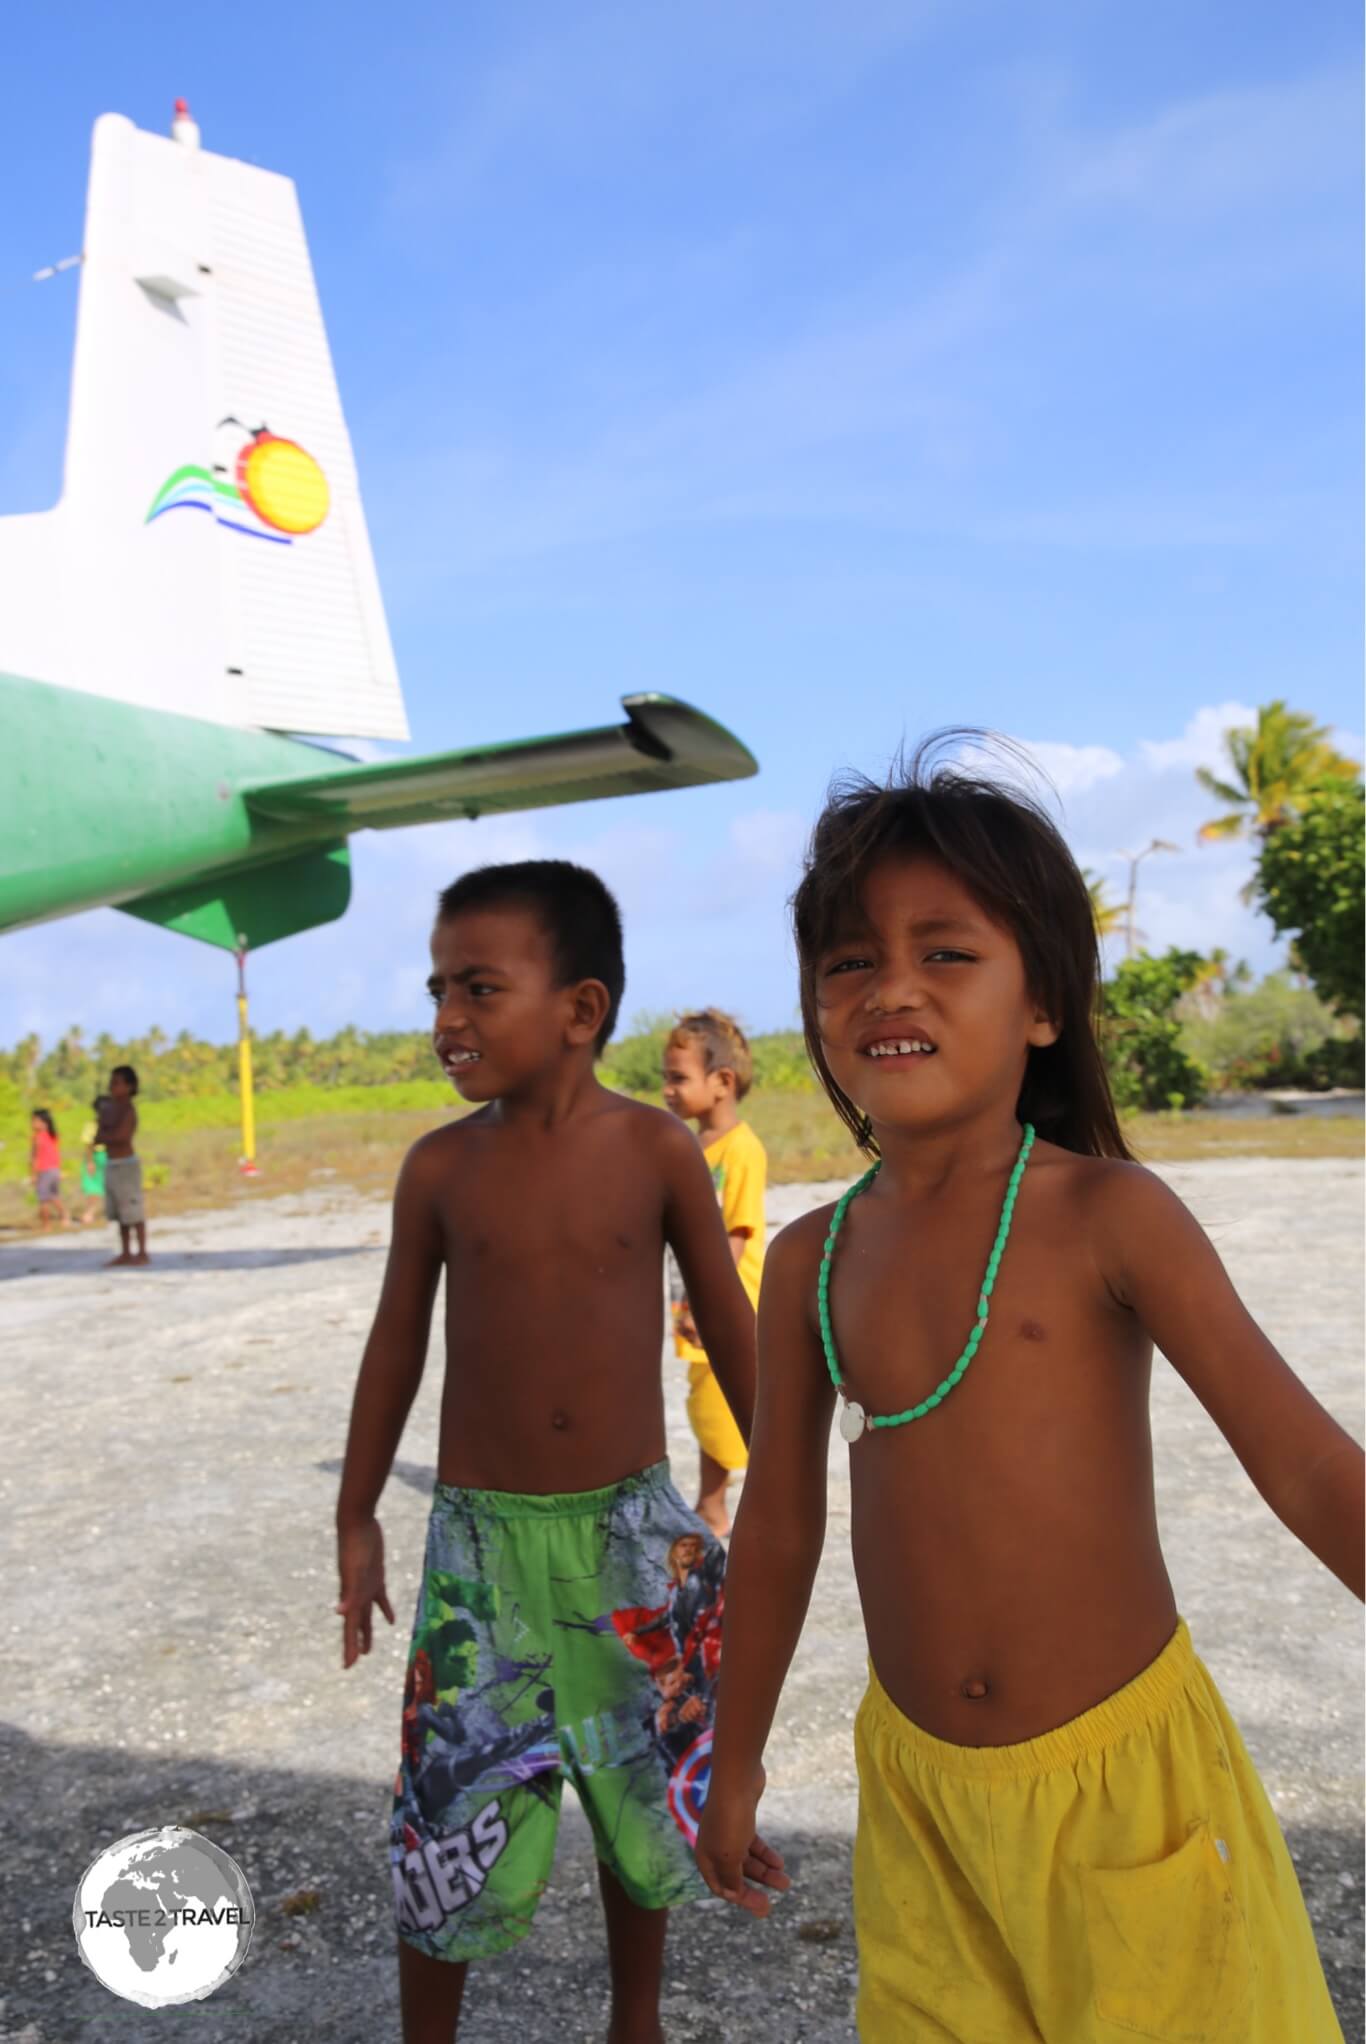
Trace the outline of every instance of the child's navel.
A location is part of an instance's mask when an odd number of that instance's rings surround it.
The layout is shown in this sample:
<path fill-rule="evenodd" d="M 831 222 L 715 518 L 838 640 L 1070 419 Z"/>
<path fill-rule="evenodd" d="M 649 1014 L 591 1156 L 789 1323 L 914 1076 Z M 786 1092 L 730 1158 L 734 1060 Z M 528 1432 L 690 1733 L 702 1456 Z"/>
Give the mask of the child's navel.
<path fill-rule="evenodd" d="M 1046 1329 L 1036 1321 L 1027 1318 L 1020 1323 L 1020 1334 L 1024 1339 L 1036 1342 L 1046 1340 Z"/>
<path fill-rule="evenodd" d="M 961 1695 L 968 1700 L 983 1700 L 989 1695 L 989 1685 L 986 1680 L 980 1677 L 972 1677 L 966 1679 L 961 1685 Z"/>
<path fill-rule="evenodd" d="M 553 1429 L 562 1431 L 568 1429 L 571 1424 L 570 1415 L 562 1409 L 554 1408 L 551 1414 L 551 1424 Z"/>

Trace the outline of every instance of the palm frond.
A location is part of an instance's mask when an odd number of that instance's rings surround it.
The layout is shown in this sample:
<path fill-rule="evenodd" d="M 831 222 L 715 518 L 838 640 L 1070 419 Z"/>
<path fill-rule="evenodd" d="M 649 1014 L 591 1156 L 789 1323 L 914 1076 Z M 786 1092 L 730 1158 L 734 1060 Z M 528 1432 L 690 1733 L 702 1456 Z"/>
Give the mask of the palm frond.
<path fill-rule="evenodd" d="M 1248 825 L 1248 818 L 1240 811 L 1210 821 L 1201 826 L 1197 834 L 1201 841 L 1209 842 L 1226 840 L 1242 837 Z"/>

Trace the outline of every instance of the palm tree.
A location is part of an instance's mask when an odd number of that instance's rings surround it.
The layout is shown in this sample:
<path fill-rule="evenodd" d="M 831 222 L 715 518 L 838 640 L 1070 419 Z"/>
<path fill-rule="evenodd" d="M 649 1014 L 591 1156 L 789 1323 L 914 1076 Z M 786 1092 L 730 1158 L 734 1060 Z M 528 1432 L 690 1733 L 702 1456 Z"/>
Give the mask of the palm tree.
<path fill-rule="evenodd" d="M 1249 985 L 1253 977 L 1250 966 L 1245 959 L 1233 960 L 1225 947 L 1215 947 L 1201 962 L 1196 971 L 1194 985 L 1210 984 L 1220 996 L 1225 996 L 1235 989 Z"/>
<path fill-rule="evenodd" d="M 1093 918 L 1097 936 L 1102 939 L 1121 931 L 1125 928 L 1126 912 L 1124 905 L 1110 901 L 1106 894 L 1107 883 L 1104 877 L 1096 874 L 1089 867 L 1081 871 L 1091 902 Z"/>
<path fill-rule="evenodd" d="M 1188 1013 L 1210 1021 L 1217 1016 L 1224 1001 L 1231 993 L 1250 984 L 1253 976 L 1246 959 L 1233 960 L 1225 947 L 1215 947 L 1209 954 L 1201 959 L 1191 984 L 1180 1004 Z"/>
<path fill-rule="evenodd" d="M 1261 837 L 1304 808 L 1322 783 L 1356 779 L 1361 767 L 1337 752 L 1329 741 L 1329 728 L 1315 724 L 1308 714 L 1289 710 L 1282 699 L 1258 708 L 1256 726 L 1232 728 L 1224 735 L 1233 777 L 1224 780 L 1204 766 L 1195 771 L 1200 785 L 1228 806 L 1225 813 L 1201 826 L 1198 837 L 1207 842 L 1241 837 L 1250 830 Z"/>

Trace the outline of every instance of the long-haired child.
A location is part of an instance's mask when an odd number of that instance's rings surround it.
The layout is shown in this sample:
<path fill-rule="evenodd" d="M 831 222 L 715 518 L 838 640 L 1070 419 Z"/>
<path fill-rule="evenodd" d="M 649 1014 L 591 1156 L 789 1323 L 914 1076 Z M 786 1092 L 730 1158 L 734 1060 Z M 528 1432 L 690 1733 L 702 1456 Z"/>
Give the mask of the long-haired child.
<path fill-rule="evenodd" d="M 54 1117 L 47 1108 L 34 1109 L 31 1119 L 30 1176 L 38 1207 L 38 1225 L 41 1232 L 53 1222 L 62 1227 L 69 1226 L 66 1210 L 60 1196 L 61 1164 L 60 1144 Z"/>
<path fill-rule="evenodd" d="M 762 1915 L 786 1874 L 755 1830 L 763 1752 L 822 1548 L 828 1429 L 837 1398 L 850 1456 L 853 1549 L 870 1652 L 870 1680 L 855 1731 L 861 1797 L 854 1860 L 860 2036 L 877 2042 L 924 2037 L 978 2044 L 1116 2044 L 1138 2037 L 1229 2044 L 1325 2044 L 1341 2038 L 1287 1846 L 1238 1732 L 1179 1615 L 1158 1538 L 1147 1401 L 1154 1346 L 1184 1378 L 1282 1522 L 1359 1597 L 1363 1586 L 1362 1452 L 1291 1371 L 1239 1301 L 1210 1242 L 1179 1198 L 1127 1154 L 1094 1031 L 1100 966 L 1084 879 L 1049 817 L 1028 798 L 951 758 L 923 752 L 889 787 L 858 781 L 835 790 L 817 826 L 793 908 L 808 1046 L 829 1096 L 874 1164 L 844 1200 L 794 1222 L 770 1249 L 761 1308 L 758 1412 L 727 1573 L 727 1632 L 710 1794 L 697 1849 L 713 1891 Z"/>

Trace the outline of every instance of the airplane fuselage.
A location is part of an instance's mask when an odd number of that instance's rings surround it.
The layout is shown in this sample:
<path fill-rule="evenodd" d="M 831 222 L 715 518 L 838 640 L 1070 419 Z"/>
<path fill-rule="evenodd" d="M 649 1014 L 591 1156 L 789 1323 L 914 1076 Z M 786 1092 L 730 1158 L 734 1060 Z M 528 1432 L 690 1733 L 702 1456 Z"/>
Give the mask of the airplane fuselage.
<path fill-rule="evenodd" d="M 0 818 L 0 929 L 19 927 L 101 905 L 119 906 L 185 881 L 275 861 L 291 852 L 336 839 L 336 829 L 272 820 L 250 810 L 241 790 L 252 785 L 316 777 L 333 756 L 317 747 L 267 732 L 240 729 L 38 682 L 0 675 L 0 730 L 5 798 Z"/>

